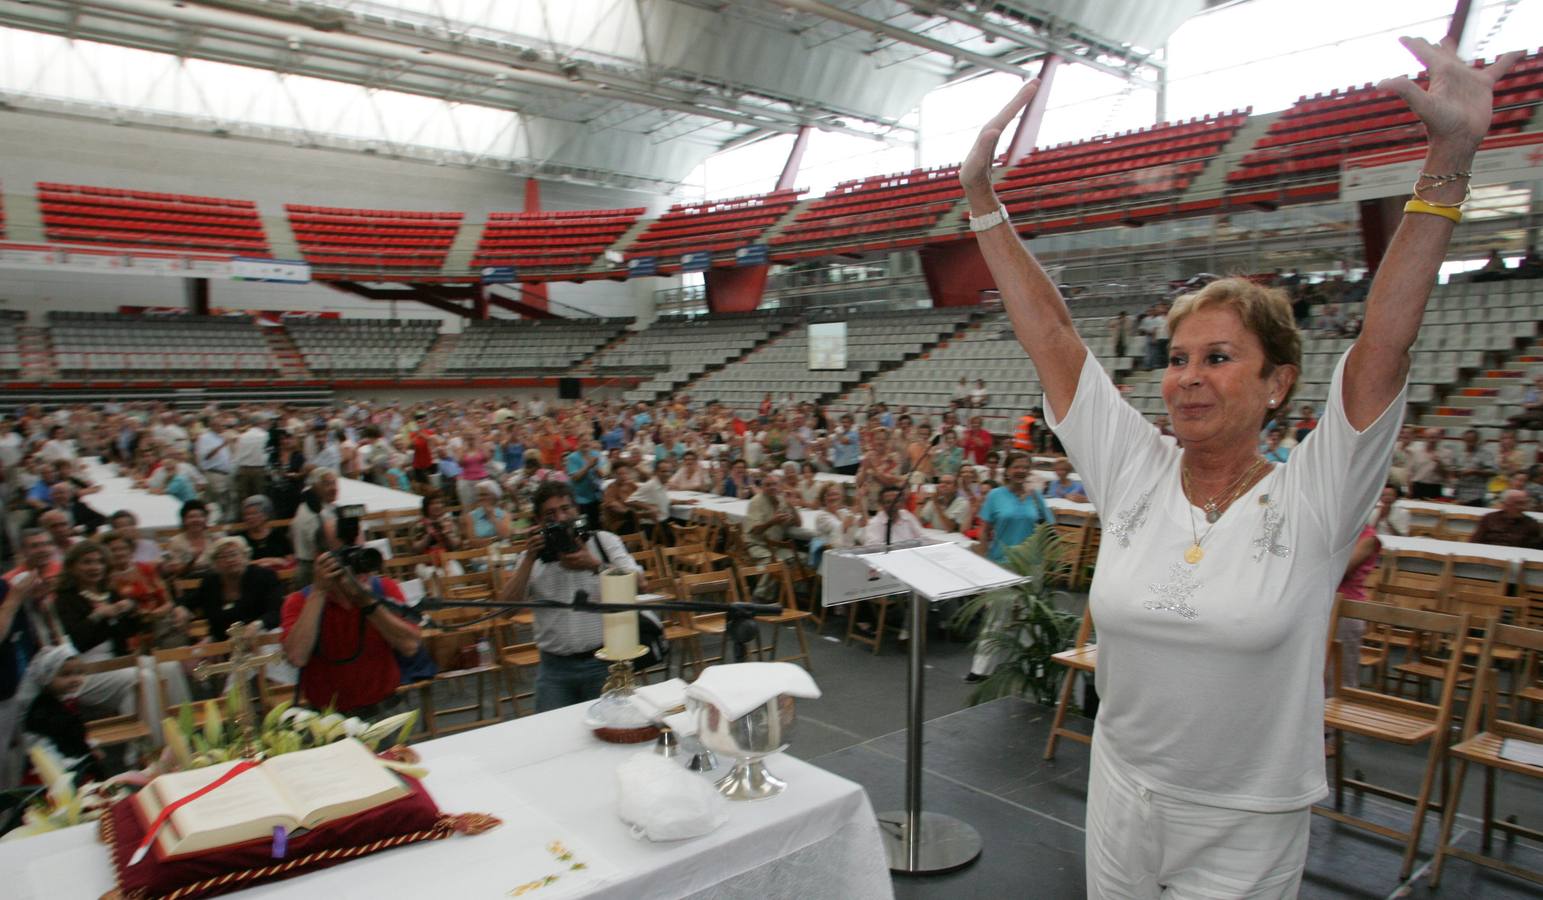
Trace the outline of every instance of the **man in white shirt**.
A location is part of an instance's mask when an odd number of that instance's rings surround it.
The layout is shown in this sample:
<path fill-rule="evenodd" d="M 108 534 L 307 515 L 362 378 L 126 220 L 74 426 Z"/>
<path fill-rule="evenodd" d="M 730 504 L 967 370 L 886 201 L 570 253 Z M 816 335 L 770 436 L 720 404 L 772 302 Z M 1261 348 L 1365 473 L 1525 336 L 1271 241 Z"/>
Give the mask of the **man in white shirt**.
<path fill-rule="evenodd" d="M 658 536 L 662 537 L 667 528 L 667 523 L 670 517 L 670 502 L 666 485 L 669 479 L 674 473 L 674 460 L 667 456 L 656 461 L 650 477 L 639 484 L 631 498 L 632 501 L 648 503 L 655 511 L 656 515 L 650 528 L 657 529 Z"/>
<path fill-rule="evenodd" d="M 194 443 L 194 454 L 195 462 L 207 481 L 210 498 L 217 503 L 226 515 L 236 507 L 231 498 L 233 467 L 233 460 L 229 442 L 222 432 L 220 420 L 211 418 L 204 421 L 204 426 Z"/>
<path fill-rule="evenodd" d="M 923 526 L 914 514 L 902 508 L 904 493 L 899 486 L 885 486 L 879 493 L 879 510 L 868 522 L 863 531 L 862 539 L 864 545 L 882 545 L 924 538 Z"/>
<path fill-rule="evenodd" d="M 269 432 L 257 420 L 249 420 L 236 441 L 234 456 L 236 496 L 243 502 L 248 496 L 267 494 L 267 475 Z"/>
<path fill-rule="evenodd" d="M 186 429 L 178 423 L 176 412 L 167 411 L 161 414 L 161 422 L 153 430 L 154 436 L 164 445 L 176 447 L 183 450 L 190 450 L 190 437 Z"/>
<path fill-rule="evenodd" d="M 959 532 L 969 527 L 974 516 L 970 498 L 957 492 L 957 477 L 951 474 L 939 475 L 935 493 L 922 508 L 920 520 L 926 527 L 948 532 Z"/>
<path fill-rule="evenodd" d="M 338 475 L 334 469 L 319 467 L 312 470 L 307 481 L 317 506 L 314 510 L 309 500 L 301 502 L 294 515 L 291 526 L 291 542 L 298 565 L 296 580 L 299 584 L 311 584 L 316 555 L 337 548 L 336 527 L 336 502 L 338 491 Z"/>

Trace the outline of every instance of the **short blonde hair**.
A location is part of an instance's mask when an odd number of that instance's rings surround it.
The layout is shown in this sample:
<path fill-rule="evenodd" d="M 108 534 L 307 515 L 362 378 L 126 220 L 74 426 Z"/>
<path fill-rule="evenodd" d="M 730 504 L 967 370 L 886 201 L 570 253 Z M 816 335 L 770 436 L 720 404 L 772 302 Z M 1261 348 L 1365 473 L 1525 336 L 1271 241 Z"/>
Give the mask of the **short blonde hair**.
<path fill-rule="evenodd" d="M 250 546 L 243 538 L 232 536 L 227 536 L 215 541 L 210 548 L 209 557 L 211 559 L 230 549 L 235 549 L 245 561 L 250 559 Z"/>
<path fill-rule="evenodd" d="M 1267 361 L 1260 377 L 1268 376 L 1280 365 L 1291 365 L 1300 372 L 1302 357 L 1301 336 L 1295 324 L 1291 303 L 1285 291 L 1260 285 L 1241 277 L 1230 277 L 1217 280 L 1175 301 L 1167 316 L 1168 333 L 1171 337 L 1189 315 L 1210 308 L 1226 308 L 1237 314 L 1245 327 L 1259 339 Z M 1288 409 L 1297 385 L 1294 379 L 1276 406 L 1267 410 L 1262 425 L 1267 424 L 1283 411 Z"/>

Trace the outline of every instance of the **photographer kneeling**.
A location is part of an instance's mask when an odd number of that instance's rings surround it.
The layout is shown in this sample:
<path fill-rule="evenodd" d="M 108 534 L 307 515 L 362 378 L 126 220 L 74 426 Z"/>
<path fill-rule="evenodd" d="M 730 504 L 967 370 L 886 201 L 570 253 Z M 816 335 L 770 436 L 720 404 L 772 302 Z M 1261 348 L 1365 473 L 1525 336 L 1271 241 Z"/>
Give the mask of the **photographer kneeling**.
<path fill-rule="evenodd" d="M 540 527 L 534 530 L 511 578 L 506 583 L 498 599 L 503 602 L 544 601 L 571 605 L 577 592 L 586 592 L 591 602 L 599 603 L 601 569 L 614 568 L 641 573 L 641 568 L 613 533 L 584 531 L 572 489 L 567 483 L 549 481 L 539 484 L 531 501 Z M 600 698 L 609 665 L 593 656 L 603 643 L 602 617 L 594 613 L 539 608 L 534 611 L 535 637 L 541 654 L 536 683 L 536 711 L 541 712 Z"/>
<path fill-rule="evenodd" d="M 349 552 L 374 553 L 362 548 L 347 548 L 322 555 L 316 559 L 314 585 L 288 595 L 282 609 L 285 655 L 300 671 L 300 694 L 306 704 L 316 709 L 333 708 L 339 712 L 370 719 L 380 712 L 379 705 L 392 699 L 401 680 L 397 656 L 412 657 L 420 646 L 419 628 L 389 609 L 368 586 L 373 576 L 362 568 L 357 575 L 343 564 Z"/>

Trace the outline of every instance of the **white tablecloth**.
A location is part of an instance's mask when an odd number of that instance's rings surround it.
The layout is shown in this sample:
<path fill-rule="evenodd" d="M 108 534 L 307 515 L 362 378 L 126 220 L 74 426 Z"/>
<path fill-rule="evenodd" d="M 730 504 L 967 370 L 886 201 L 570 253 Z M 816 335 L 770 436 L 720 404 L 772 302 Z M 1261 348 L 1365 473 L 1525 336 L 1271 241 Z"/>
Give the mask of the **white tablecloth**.
<path fill-rule="evenodd" d="M 1523 562 L 1543 562 L 1543 551 L 1524 548 L 1443 540 L 1426 537 L 1409 537 L 1393 535 L 1378 535 L 1384 548 L 1407 552 L 1414 551 L 1434 554 L 1475 556 L 1510 562 L 1515 566 Z"/>
<path fill-rule="evenodd" d="M 1476 507 L 1426 501 L 1402 500 L 1402 505 L 1411 511 L 1429 514 L 1451 513 L 1460 515 L 1483 516 L 1495 511 L 1495 508 Z M 1543 522 L 1543 512 L 1527 512 L 1533 518 Z"/>
<path fill-rule="evenodd" d="M 102 489 L 81 498 L 94 509 L 106 517 L 119 510 L 127 510 L 135 514 L 140 528 L 152 529 L 179 528 L 181 501 L 169 495 L 157 494 L 135 487 L 131 479 L 115 475 L 113 468 L 100 464 L 89 464 L 88 477 Z M 339 505 L 363 504 L 368 512 L 419 510 L 422 498 L 417 495 L 357 480 L 339 478 Z"/>
<path fill-rule="evenodd" d="M 692 840 L 658 844 L 633 839 L 615 814 L 615 767 L 638 748 L 602 744 L 581 727 L 583 705 L 488 727 L 417 745 L 430 772 L 425 785 L 446 812 L 484 812 L 499 816 L 506 824 L 485 834 L 408 846 L 231 896 L 379 900 L 384 897 L 504 898 L 515 886 L 559 870 L 559 880 L 528 895 L 539 900 L 579 897 L 619 900 L 813 897 L 855 900 L 893 896 L 877 823 L 866 793 L 858 785 L 783 754 L 768 759 L 768 769 L 789 783 L 786 793 L 769 800 L 731 804 L 729 821 L 712 834 Z M 16 900 L 98 897 L 113 886 L 111 868 L 93 824 L 0 845 L 0 871 L 6 872 L 6 896 Z M 553 863 L 545 847 L 553 840 L 561 840 L 588 869 L 574 874 Z"/>
<path fill-rule="evenodd" d="M 730 522 L 739 523 L 746 518 L 750 501 L 694 492 L 670 491 L 669 495 L 672 501 L 671 514 L 674 518 L 687 520 L 694 509 L 706 509 L 724 513 Z M 816 510 L 800 509 L 800 522 L 795 536 L 807 538 L 814 533 Z M 930 529 L 923 529 L 925 536 L 930 539 L 957 543 L 970 544 L 974 541 L 962 534 Z M 682 501 L 695 501 L 688 504 Z"/>

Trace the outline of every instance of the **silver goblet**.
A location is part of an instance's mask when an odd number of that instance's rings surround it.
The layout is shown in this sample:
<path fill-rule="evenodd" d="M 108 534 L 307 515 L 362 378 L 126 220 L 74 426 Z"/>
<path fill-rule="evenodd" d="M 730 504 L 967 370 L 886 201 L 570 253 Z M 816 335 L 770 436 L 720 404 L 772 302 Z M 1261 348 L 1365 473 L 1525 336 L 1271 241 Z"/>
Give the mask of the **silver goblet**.
<path fill-rule="evenodd" d="M 733 757 L 735 761 L 730 773 L 715 783 L 716 789 L 729 800 L 757 800 L 776 796 L 785 789 L 786 783 L 772 775 L 765 768 L 763 758 L 786 748 L 796 718 L 794 697 L 779 694 L 740 718 L 730 719 L 716 706 L 691 698 L 698 724 L 698 739 L 709 750 L 723 756 Z"/>

